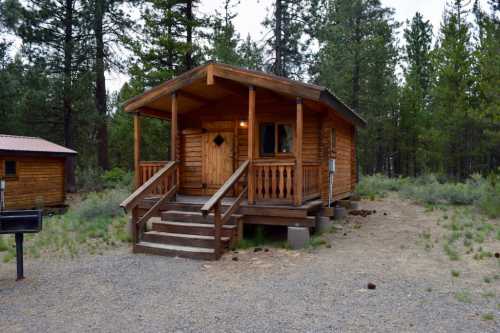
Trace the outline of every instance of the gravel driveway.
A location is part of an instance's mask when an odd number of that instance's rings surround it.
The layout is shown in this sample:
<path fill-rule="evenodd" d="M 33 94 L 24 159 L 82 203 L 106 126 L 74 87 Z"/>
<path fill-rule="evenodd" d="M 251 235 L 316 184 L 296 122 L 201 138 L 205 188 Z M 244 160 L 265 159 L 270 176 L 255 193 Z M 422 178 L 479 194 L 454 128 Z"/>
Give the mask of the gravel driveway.
<path fill-rule="evenodd" d="M 363 208 L 377 209 L 377 213 L 367 217 L 350 217 L 339 233 L 328 236 L 332 247 L 311 251 L 290 251 L 274 249 L 257 252 L 249 251 L 226 255 L 220 262 L 204 262 L 144 255 L 132 255 L 125 247 L 102 255 L 59 261 L 28 260 L 25 264 L 26 281 L 15 282 L 15 264 L 0 264 L 0 331 L 7 332 L 318 332 L 500 332 L 500 284 L 498 280 L 488 284 L 483 281 L 484 274 L 500 273 L 500 266 L 494 257 L 480 263 L 464 260 L 452 262 L 443 254 L 440 246 L 427 253 L 417 241 L 419 233 L 426 227 L 435 225 L 435 216 L 424 213 L 423 208 L 391 198 L 376 202 L 363 202 Z M 470 293 L 470 303 L 457 300 L 456 293 Z M 460 277 L 451 277 L 452 268 L 461 271 Z M 375 290 L 366 289 L 368 281 L 377 285 Z M 493 314 L 493 319 L 484 319 L 485 314 Z"/>

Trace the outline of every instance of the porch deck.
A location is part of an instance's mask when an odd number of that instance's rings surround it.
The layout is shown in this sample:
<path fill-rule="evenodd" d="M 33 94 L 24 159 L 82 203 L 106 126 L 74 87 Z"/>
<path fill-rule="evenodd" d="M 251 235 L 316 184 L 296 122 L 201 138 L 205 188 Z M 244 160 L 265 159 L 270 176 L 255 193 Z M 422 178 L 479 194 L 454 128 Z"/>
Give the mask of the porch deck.
<path fill-rule="evenodd" d="M 246 199 L 241 202 L 239 209 L 236 213 L 242 215 L 243 223 L 254 224 L 277 225 L 314 227 L 316 216 L 319 212 L 323 202 L 320 199 L 307 201 L 298 207 L 292 204 L 280 203 L 270 204 L 266 202 L 258 202 L 249 205 Z M 177 194 L 174 200 L 162 204 L 159 211 L 166 211 L 171 210 L 200 212 L 201 207 L 211 198 L 208 196 L 196 196 Z M 160 196 L 149 196 L 141 202 L 140 209 L 145 212 L 160 200 Z M 224 197 L 221 203 L 221 207 L 223 211 L 232 206 L 238 197 Z"/>

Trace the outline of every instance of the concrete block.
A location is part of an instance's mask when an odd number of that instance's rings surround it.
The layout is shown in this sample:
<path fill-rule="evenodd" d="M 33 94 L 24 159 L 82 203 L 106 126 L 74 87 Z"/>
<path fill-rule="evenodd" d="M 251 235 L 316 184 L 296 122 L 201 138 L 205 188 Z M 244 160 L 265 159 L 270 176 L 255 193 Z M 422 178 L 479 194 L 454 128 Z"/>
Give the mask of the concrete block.
<path fill-rule="evenodd" d="M 294 249 L 300 249 L 306 247 L 308 244 L 310 239 L 310 235 L 309 228 L 303 227 L 288 227 L 287 236 L 288 243 L 291 248 Z"/>
<path fill-rule="evenodd" d="M 347 215 L 347 211 L 345 207 L 340 206 L 336 206 L 335 209 L 334 218 L 335 220 L 344 219 Z"/>
<path fill-rule="evenodd" d="M 359 210 L 360 205 L 359 201 L 351 201 L 351 209 L 354 210 Z"/>
<path fill-rule="evenodd" d="M 317 224 L 317 231 L 321 233 L 324 232 L 330 231 L 333 225 L 333 223 L 330 219 L 329 217 L 319 217 Z"/>

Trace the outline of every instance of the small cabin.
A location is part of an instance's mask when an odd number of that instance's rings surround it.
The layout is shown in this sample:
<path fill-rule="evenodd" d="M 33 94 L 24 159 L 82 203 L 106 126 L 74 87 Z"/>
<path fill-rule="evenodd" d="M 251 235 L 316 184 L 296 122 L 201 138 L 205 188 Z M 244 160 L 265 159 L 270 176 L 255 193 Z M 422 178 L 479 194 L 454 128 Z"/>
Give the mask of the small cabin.
<path fill-rule="evenodd" d="M 365 127 L 366 121 L 324 87 L 295 81 L 270 74 L 217 63 L 209 63 L 186 72 L 125 102 L 124 111 L 132 115 L 134 120 L 134 158 L 136 191 L 121 205 L 133 215 L 134 251 L 139 252 L 217 259 L 226 248 L 242 237 L 242 224 L 280 225 L 309 228 L 314 227 L 318 216 L 329 202 L 350 197 L 357 181 L 356 154 L 356 127 Z M 141 120 L 144 116 L 170 122 L 170 155 L 167 161 L 142 161 L 141 156 Z M 148 230 L 146 222 L 154 217 L 160 217 Z"/>
<path fill-rule="evenodd" d="M 0 134 L 0 179 L 5 180 L 5 192 L 4 197 L 6 209 L 24 209 L 58 207 L 65 205 L 65 162 L 67 158 L 76 155 L 75 151 L 37 137 L 14 136 Z"/>

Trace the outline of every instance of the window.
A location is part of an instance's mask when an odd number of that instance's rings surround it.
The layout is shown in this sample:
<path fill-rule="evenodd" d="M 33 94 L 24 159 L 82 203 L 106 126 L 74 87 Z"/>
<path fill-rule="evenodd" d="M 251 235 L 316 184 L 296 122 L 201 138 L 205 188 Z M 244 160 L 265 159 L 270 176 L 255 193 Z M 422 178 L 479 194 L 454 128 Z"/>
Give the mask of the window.
<path fill-rule="evenodd" d="M 264 123 L 266 124 L 261 124 L 260 129 L 260 152 L 262 156 L 270 156 L 274 155 L 275 151 L 275 125 L 272 123 Z"/>
<path fill-rule="evenodd" d="M 330 138 L 330 158 L 335 158 L 336 150 L 336 132 L 335 128 L 333 128 L 331 129 Z"/>
<path fill-rule="evenodd" d="M 289 154 L 293 152 L 293 127 L 289 124 L 265 123 L 260 124 L 260 156 L 273 156 L 277 154 Z"/>
<path fill-rule="evenodd" d="M 6 161 L 5 162 L 5 166 L 4 173 L 6 177 L 16 177 L 17 174 L 16 161 L 8 160 Z"/>
<path fill-rule="evenodd" d="M 291 153 L 292 151 L 293 139 L 293 131 L 291 126 L 289 125 L 283 124 L 279 124 L 277 125 L 278 133 L 278 150 L 277 148 L 278 153 Z"/>

